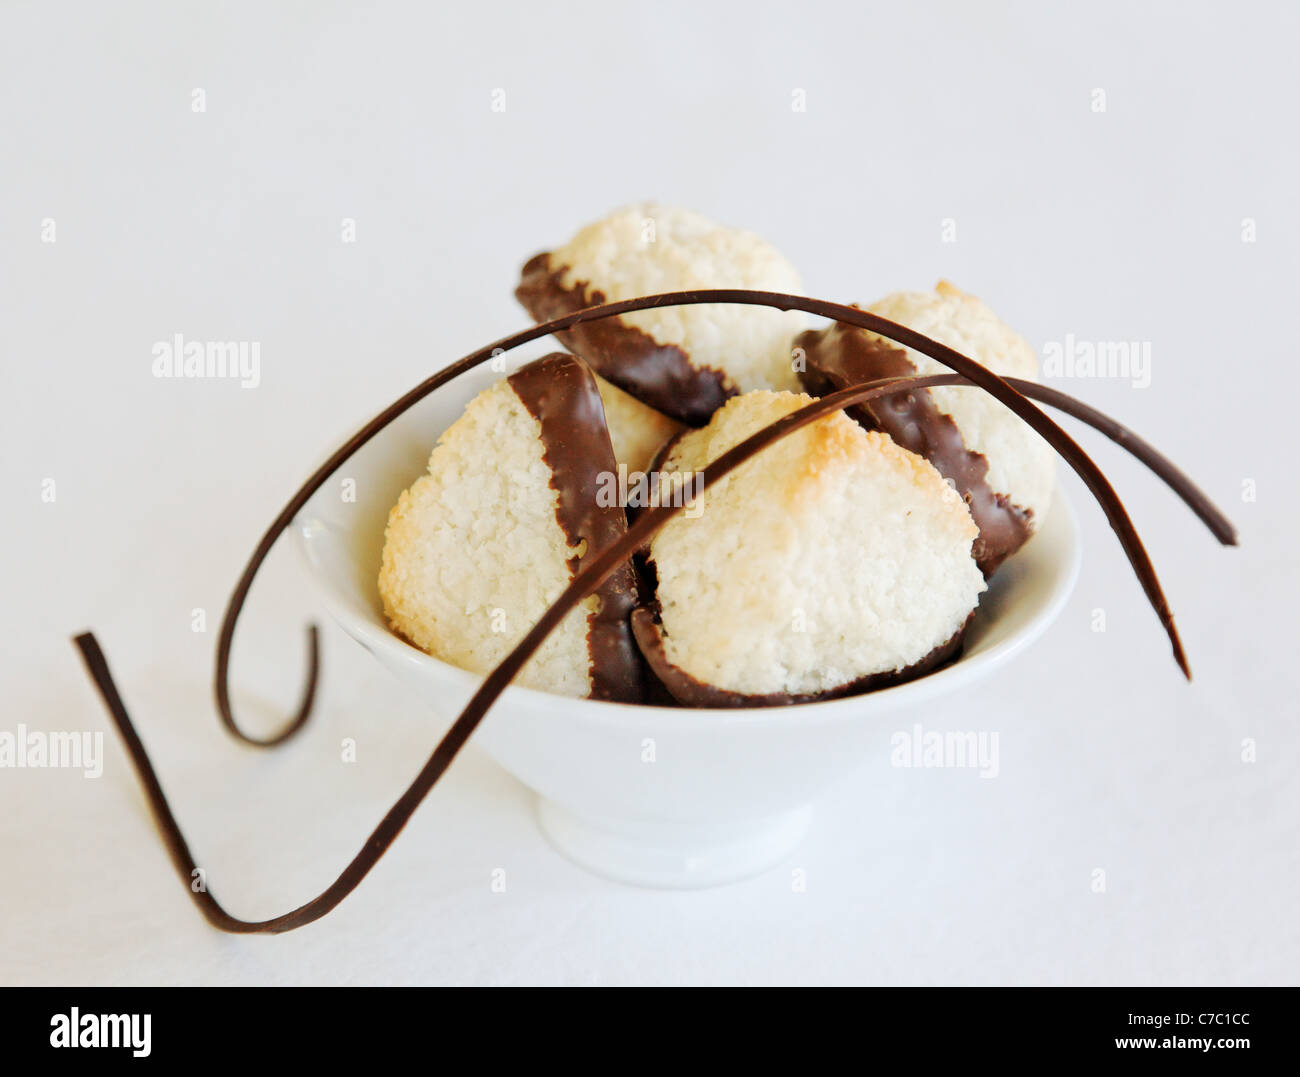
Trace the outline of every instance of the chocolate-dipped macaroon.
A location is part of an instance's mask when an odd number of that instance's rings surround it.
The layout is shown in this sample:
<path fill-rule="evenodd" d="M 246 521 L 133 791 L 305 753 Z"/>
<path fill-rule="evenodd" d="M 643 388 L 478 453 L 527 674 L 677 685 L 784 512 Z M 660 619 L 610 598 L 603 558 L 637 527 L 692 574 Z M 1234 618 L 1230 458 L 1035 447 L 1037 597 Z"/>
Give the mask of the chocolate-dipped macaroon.
<path fill-rule="evenodd" d="M 696 513 L 675 515 L 651 540 L 648 556 L 656 581 L 653 604 L 632 612 L 637 641 L 655 674 L 681 703 L 699 706 L 765 706 L 830 698 L 899 682 L 932 670 L 958 653 L 963 630 L 986 584 L 970 553 L 977 530 L 963 501 L 928 462 L 837 412 L 783 439 L 703 493 Z M 811 401 L 807 395 L 758 391 L 730 399 L 704 429 L 687 431 L 672 442 L 661 464 L 665 471 L 689 476 L 753 433 Z"/>
<path fill-rule="evenodd" d="M 798 380 L 791 360 L 790 339 L 804 325 L 802 313 L 735 304 L 665 307 L 579 325 L 555 335 L 564 346 L 585 358 L 598 373 L 649 406 L 684 423 L 699 427 L 732 394 L 759 388 L 798 390 Z M 544 321 L 602 302 L 685 289 L 732 287 L 799 293 L 802 288 L 798 272 L 779 252 L 754 234 L 721 226 L 685 210 L 646 204 L 629 207 L 581 230 L 566 246 L 534 257 L 524 266 L 516 297 L 536 320 Z"/>
<path fill-rule="evenodd" d="M 626 531 L 625 509 L 597 496 L 602 474 L 616 473 L 616 464 L 598 388 L 590 369 L 577 357 L 557 352 L 529 364 L 480 393 L 439 440 L 429 460 L 428 472 L 403 493 L 389 516 L 379 582 L 385 611 L 394 630 L 427 653 L 473 672 L 486 673 L 496 666 L 550 605 L 587 560 Z M 630 702 L 643 699 L 644 670 L 627 621 L 636 596 L 633 569 L 625 563 L 566 618 L 519 674 L 518 684 L 566 695 Z"/>
<path fill-rule="evenodd" d="M 1055 482 L 1055 455 L 1049 445 L 1009 409 L 979 388 L 959 386 L 928 389 L 876 399 L 848 410 L 866 427 L 887 432 L 897 443 L 929 460 L 966 500 L 980 532 L 974 555 L 986 577 L 1030 538 L 1049 509 Z M 942 281 L 933 293 L 894 293 L 866 309 L 944 343 L 1001 375 L 1036 380 L 1039 366 L 1033 348 L 979 300 Z M 842 322 L 824 330 L 806 332 L 795 338 L 796 349 L 802 349 L 806 366 L 801 376 L 806 388 L 818 395 L 856 383 L 901 375 L 942 373 L 948 369 L 934 359 Z"/>

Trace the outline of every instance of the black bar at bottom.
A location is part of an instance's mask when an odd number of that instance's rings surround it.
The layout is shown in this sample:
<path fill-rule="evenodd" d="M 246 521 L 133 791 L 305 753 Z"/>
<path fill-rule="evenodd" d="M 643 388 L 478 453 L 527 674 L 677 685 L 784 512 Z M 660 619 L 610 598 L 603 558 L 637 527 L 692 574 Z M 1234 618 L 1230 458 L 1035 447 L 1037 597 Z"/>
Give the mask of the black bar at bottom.
<path fill-rule="evenodd" d="M 26 1072 L 7 1063 L 122 1062 L 137 1064 L 264 1062 L 273 1054 L 300 1066 L 383 1060 L 392 1052 L 412 1052 L 433 1066 L 458 1059 L 492 1070 L 498 1058 L 517 1053 L 537 1060 L 615 1063 L 618 1041 L 633 1049 L 628 1060 L 688 1063 L 705 1052 L 735 1061 L 746 1054 L 783 1048 L 801 1053 L 814 1069 L 829 1061 L 822 1053 L 841 1040 L 862 1066 L 894 1056 L 918 1061 L 1069 1060 L 1164 1056 L 1163 1061 L 1208 1057 L 1218 1062 L 1294 1058 L 1299 994 L 1296 988 L 875 988 L 835 990 L 747 990 L 722 1001 L 715 989 L 604 991 L 458 990 L 430 988 L 59 988 L 6 988 L 0 1011 L 0 1042 L 8 1073 Z"/>

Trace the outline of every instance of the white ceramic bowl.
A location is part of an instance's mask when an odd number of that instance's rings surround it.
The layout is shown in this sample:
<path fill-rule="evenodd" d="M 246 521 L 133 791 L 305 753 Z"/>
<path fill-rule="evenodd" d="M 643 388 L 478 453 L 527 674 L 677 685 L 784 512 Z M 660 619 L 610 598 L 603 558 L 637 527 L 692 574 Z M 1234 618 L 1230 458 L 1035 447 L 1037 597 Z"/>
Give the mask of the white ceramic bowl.
<path fill-rule="evenodd" d="M 942 725 L 944 700 L 961 728 L 960 699 L 954 693 L 993 673 L 1043 632 L 1063 607 L 1077 577 L 1080 555 L 1077 521 L 1060 492 L 1039 534 L 1001 568 L 979 608 L 962 659 L 937 673 L 900 686 L 853 698 L 781 708 L 721 710 L 659 708 L 571 699 L 520 687 L 509 687 L 476 730 L 473 739 L 510 773 L 539 794 L 539 824 L 555 846 L 579 864 L 606 876 L 643 886 L 707 887 L 755 874 L 782 860 L 804 837 L 815 799 L 871 756 L 889 750 L 889 732 L 923 715 L 927 726 Z M 355 481 L 356 502 L 344 502 L 337 480 L 321 489 L 296 520 L 298 545 L 334 616 L 349 635 L 413 688 L 446 723 L 457 714 L 481 679 L 419 651 L 387 631 L 376 587 L 386 516 L 401 491 L 423 472 L 437 435 L 459 416 L 470 397 L 500 374 L 480 369 L 433 393 L 366 446 L 339 473 Z"/>

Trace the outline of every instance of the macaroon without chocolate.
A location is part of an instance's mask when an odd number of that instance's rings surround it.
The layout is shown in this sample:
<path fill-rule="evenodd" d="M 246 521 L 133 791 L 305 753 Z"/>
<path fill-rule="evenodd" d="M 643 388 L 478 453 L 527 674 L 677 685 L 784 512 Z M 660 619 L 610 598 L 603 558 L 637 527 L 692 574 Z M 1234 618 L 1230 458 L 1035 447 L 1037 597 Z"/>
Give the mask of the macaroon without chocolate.
<path fill-rule="evenodd" d="M 616 460 L 630 473 L 647 472 L 660 448 L 682 429 L 682 425 L 669 417 L 642 403 L 597 374 L 596 381 L 601 397 Z"/>
<path fill-rule="evenodd" d="M 1055 482 L 1055 455 L 1050 445 L 1007 407 L 978 387 L 955 386 L 924 389 L 875 399 L 847 409 L 865 428 L 887 432 L 896 442 L 928 459 L 967 501 L 980 531 L 974 556 L 987 576 L 1031 537 L 1049 509 Z M 1032 347 L 979 300 L 942 281 L 933 292 L 895 292 L 866 309 L 941 342 L 1000 375 L 1037 380 L 1038 362 Z M 948 372 L 943 363 L 860 328 L 837 322 L 825 329 L 805 332 L 794 340 L 807 362 L 801 377 L 807 390 L 819 395 L 854 384 L 895 376 Z"/>
<path fill-rule="evenodd" d="M 401 495 L 388 520 L 378 588 L 392 629 L 436 658 L 480 674 L 492 671 L 559 596 L 585 561 L 626 533 L 625 509 L 597 500 L 601 477 L 617 468 L 598 387 L 588 366 L 575 356 L 557 352 L 529 364 L 480 393 L 439 440 L 429 459 L 428 472 Z M 637 598 L 632 565 L 625 563 L 565 618 L 520 672 L 516 683 L 567 696 L 634 702 L 644 697 L 644 667 L 631 636 L 628 615 Z"/>
<path fill-rule="evenodd" d="M 564 346 L 584 358 L 599 374 L 649 406 L 687 425 L 702 426 L 727 397 L 758 388 L 797 390 L 798 380 L 791 357 L 791 339 L 804 325 L 802 313 L 765 307 L 715 304 L 652 309 L 579 325 L 555 335 Z M 646 203 L 625 208 L 585 228 L 563 247 L 535 256 L 524 266 L 516 297 L 539 323 L 597 304 L 665 292 L 706 288 L 747 288 L 799 294 L 803 288 L 795 267 L 768 243 L 751 233 L 724 227 L 690 211 Z"/>
<path fill-rule="evenodd" d="M 707 490 L 695 516 L 675 515 L 651 540 L 647 557 L 655 579 L 654 604 L 636 609 L 631 617 L 637 640 L 653 672 L 677 700 L 685 705 L 723 707 L 780 705 L 836 697 L 901 682 L 938 667 L 958 654 L 964 630 L 986 584 L 970 552 L 978 531 L 965 504 L 928 462 L 838 412 L 785 437 Z M 752 434 L 811 401 L 811 396 L 758 390 L 729 400 L 704 429 L 684 432 L 670 447 L 661 466 L 673 473 L 694 473 Z"/>

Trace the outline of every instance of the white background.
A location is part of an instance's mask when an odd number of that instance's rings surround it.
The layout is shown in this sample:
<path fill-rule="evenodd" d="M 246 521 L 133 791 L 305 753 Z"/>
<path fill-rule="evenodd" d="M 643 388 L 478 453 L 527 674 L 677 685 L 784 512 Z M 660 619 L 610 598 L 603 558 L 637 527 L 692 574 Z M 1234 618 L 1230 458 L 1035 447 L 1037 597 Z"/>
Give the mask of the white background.
<path fill-rule="evenodd" d="M 741 4 L 176 5 L 8 4 L 0 14 L 0 354 L 3 358 L 3 729 L 106 730 L 105 774 L 0 769 L 0 978 L 7 982 L 348 983 L 1124 983 L 1294 983 L 1300 966 L 1295 633 L 1297 212 L 1297 17 L 1291 5 L 1055 5 Z M 830 795 L 799 852 L 763 878 L 703 893 L 644 892 L 592 877 L 554 853 L 534 826 L 530 795 L 471 746 L 363 887 L 323 922 L 282 938 L 229 938 L 206 927 L 175 878 L 130 769 L 68 638 L 88 625 L 97 631 L 214 892 L 237 914 L 262 918 L 300 904 L 331 880 L 437 741 L 439 723 L 331 625 L 325 631 L 323 698 L 313 727 L 289 747 L 259 754 L 221 732 L 209 702 L 212 654 L 223 601 L 260 532 L 321 454 L 401 391 L 460 355 L 527 322 L 511 294 L 522 261 L 620 204 L 653 197 L 762 233 L 802 267 L 808 294 L 858 302 L 946 277 L 986 299 L 1040 349 L 1065 338 L 1150 341 L 1153 383 L 1057 382 L 1128 422 L 1181 462 L 1240 524 L 1242 547 L 1222 550 L 1166 492 L 1122 454 L 1084 433 L 1130 506 L 1172 598 L 1197 679 L 1185 685 L 1105 522 L 1073 479 L 1063 480 L 1085 523 L 1086 560 L 1075 596 L 1049 635 L 943 722 L 1000 733 L 1001 776 L 889 768 L 887 729 L 857 784 Z M 265 571 L 237 647 L 240 700 L 270 728 L 296 695 L 313 593 L 287 545 Z M 172 335 L 262 342 L 261 387 L 153 379 L 150 349 Z M 358 763 L 339 763 L 344 736 L 359 741 Z M 342 218 L 357 220 L 357 243 L 340 242 Z M 190 631 L 194 608 L 207 609 L 208 632 Z M 942 219 L 956 220 L 957 242 L 941 243 Z"/>

